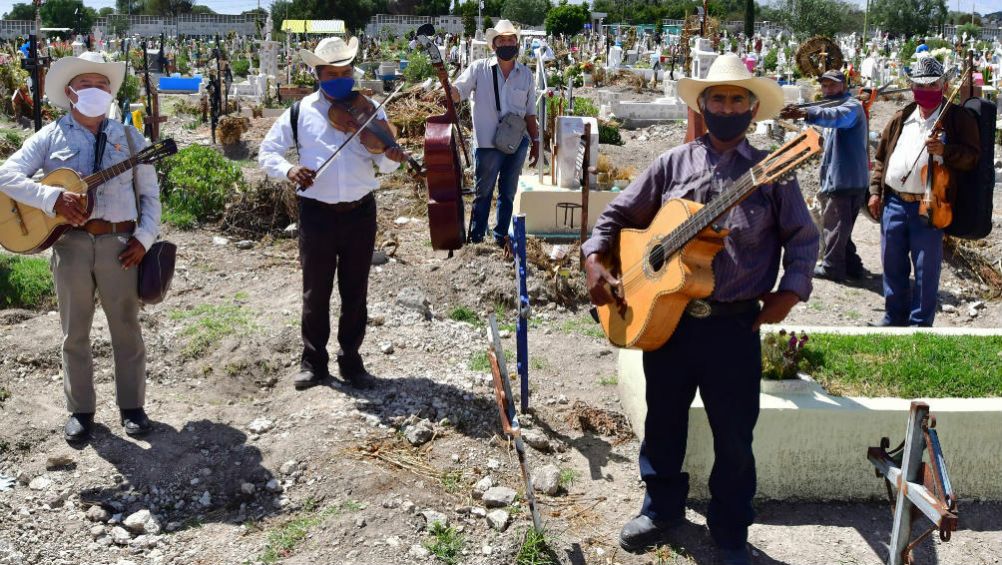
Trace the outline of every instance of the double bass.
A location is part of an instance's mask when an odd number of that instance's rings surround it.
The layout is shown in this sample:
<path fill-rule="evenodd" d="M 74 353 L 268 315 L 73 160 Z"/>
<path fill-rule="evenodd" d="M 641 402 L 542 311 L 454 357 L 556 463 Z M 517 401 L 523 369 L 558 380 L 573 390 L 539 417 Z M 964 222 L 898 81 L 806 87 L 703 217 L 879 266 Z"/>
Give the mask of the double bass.
<path fill-rule="evenodd" d="M 428 194 L 428 211 L 432 248 L 436 250 L 447 250 L 451 252 L 462 247 L 466 239 L 465 205 L 462 197 L 464 193 L 464 177 L 459 155 L 461 148 L 467 167 L 470 162 L 451 91 L 448 73 L 438 48 L 429 38 L 435 33 L 433 24 L 424 24 L 416 32 L 419 44 L 426 52 L 437 73 L 445 94 L 446 113 L 429 117 L 426 122 L 424 149 L 424 161 Z"/>

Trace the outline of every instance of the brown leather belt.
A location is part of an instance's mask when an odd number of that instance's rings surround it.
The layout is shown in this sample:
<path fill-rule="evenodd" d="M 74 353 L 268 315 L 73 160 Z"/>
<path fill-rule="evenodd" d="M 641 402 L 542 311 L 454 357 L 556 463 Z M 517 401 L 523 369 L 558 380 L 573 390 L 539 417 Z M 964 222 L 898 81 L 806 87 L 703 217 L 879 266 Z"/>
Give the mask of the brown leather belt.
<path fill-rule="evenodd" d="M 920 202 L 924 196 L 923 194 L 907 193 L 897 191 L 889 188 L 890 192 L 904 202 L 909 203 Z"/>
<path fill-rule="evenodd" d="M 119 233 L 126 233 L 131 234 L 135 231 L 136 221 L 113 222 L 97 219 L 87 221 L 83 226 L 74 228 L 88 233 L 95 236 L 100 236 Z"/>

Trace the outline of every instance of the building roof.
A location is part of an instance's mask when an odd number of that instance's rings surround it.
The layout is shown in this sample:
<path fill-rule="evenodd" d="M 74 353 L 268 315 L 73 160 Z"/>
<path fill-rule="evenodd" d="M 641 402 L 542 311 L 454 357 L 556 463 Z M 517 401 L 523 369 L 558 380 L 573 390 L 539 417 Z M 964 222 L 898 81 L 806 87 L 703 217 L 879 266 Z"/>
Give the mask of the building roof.
<path fill-rule="evenodd" d="M 345 34 L 345 24 L 343 20 L 283 20 L 281 30 L 286 32 L 299 33 L 330 34 Z"/>

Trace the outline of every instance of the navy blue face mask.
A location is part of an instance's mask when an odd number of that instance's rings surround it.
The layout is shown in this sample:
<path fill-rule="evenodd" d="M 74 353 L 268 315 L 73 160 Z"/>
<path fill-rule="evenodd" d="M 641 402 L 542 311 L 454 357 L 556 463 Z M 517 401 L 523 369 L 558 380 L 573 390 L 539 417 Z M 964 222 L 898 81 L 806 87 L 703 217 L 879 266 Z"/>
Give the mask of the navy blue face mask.
<path fill-rule="evenodd" d="M 721 141 L 727 142 L 735 139 L 746 132 L 752 120 L 752 111 L 750 110 L 741 114 L 714 114 L 705 109 L 703 111 L 704 120 L 709 131 L 715 137 Z"/>
<path fill-rule="evenodd" d="M 351 94 L 355 82 L 353 77 L 339 77 L 320 82 L 320 86 L 324 93 L 334 99 L 339 100 L 345 99 Z"/>

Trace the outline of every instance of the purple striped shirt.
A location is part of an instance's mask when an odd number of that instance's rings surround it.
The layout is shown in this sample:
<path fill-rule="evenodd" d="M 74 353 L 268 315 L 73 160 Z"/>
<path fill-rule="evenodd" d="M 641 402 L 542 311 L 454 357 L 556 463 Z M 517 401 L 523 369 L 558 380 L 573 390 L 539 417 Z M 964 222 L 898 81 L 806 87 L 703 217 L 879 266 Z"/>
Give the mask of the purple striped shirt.
<path fill-rule="evenodd" d="M 763 185 L 725 215 L 723 225 L 731 230 L 725 241 L 725 247 L 714 259 L 715 288 L 710 298 L 722 302 L 756 299 L 775 288 L 781 257 L 784 269 L 777 289 L 792 291 L 804 301 L 810 297 L 814 264 L 818 256 L 819 234 L 795 179 L 789 182 Z M 583 256 L 607 252 L 621 228 L 644 228 L 649 225 L 664 202 L 679 197 L 705 204 L 769 153 L 752 147 L 746 139 L 733 150 L 718 155 L 706 135 L 690 143 L 678 146 L 664 153 L 621 194 L 613 200 L 598 219 L 591 237 L 582 246 Z"/>

